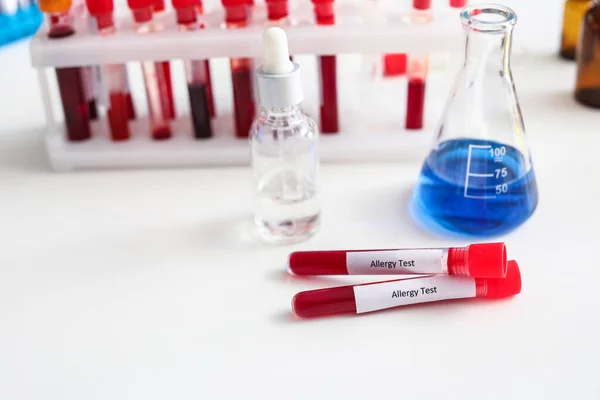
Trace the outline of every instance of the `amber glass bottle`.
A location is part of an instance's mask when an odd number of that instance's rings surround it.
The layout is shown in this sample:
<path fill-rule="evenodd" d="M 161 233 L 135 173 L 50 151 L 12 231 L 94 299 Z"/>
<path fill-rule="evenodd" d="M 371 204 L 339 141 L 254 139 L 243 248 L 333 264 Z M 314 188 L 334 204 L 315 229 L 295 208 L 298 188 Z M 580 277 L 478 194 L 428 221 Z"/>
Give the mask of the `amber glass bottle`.
<path fill-rule="evenodd" d="M 592 8 L 587 11 L 584 17 L 581 32 L 581 39 L 577 51 L 577 76 L 575 98 L 581 103 L 591 107 L 600 108 L 600 0 L 595 0 Z"/>
<path fill-rule="evenodd" d="M 567 0 L 565 4 L 563 17 L 562 34 L 560 53 L 561 57 L 571 60 L 575 59 L 576 46 L 577 46 L 582 20 L 585 13 L 589 8 L 592 2 L 589 0 Z"/>

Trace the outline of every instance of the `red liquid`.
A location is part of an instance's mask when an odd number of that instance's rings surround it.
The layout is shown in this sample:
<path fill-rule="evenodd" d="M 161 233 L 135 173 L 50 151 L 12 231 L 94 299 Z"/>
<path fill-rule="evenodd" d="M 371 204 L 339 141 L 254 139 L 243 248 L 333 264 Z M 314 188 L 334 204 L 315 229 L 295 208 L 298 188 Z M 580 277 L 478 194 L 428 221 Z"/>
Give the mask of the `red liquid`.
<path fill-rule="evenodd" d="M 415 130 L 422 129 L 423 123 L 425 92 L 425 81 L 420 78 L 414 78 L 409 80 L 408 87 L 407 101 L 406 118 L 406 129 Z"/>
<path fill-rule="evenodd" d="M 200 84 L 192 84 L 188 85 L 188 90 L 189 94 L 191 111 L 195 137 L 199 139 L 210 138 L 212 135 L 212 130 L 208 100 L 207 85 L 198 83 Z"/>
<path fill-rule="evenodd" d="M 131 94 L 130 93 L 126 93 L 126 101 L 127 105 L 128 119 L 130 119 L 131 120 L 136 118 L 135 108 L 134 105 Z"/>
<path fill-rule="evenodd" d="M 175 110 L 171 78 L 170 63 L 166 60 L 165 62 L 156 62 L 157 77 L 159 85 L 161 100 L 161 106 L 163 118 L 168 119 L 175 119 Z"/>
<path fill-rule="evenodd" d="M 329 315 L 333 315 L 347 313 L 356 313 L 356 304 L 353 286 L 340 287 L 317 290 L 306 292 L 302 292 L 295 295 L 292 301 L 293 312 L 299 317 L 306 318 Z"/>
<path fill-rule="evenodd" d="M 67 25 L 55 25 L 50 28 L 49 34 L 48 32 L 48 37 L 54 39 L 59 38 L 63 38 L 71 35 L 75 33 L 74 32 L 73 28 Z M 52 16 L 50 20 L 58 21 L 57 17 Z"/>
<path fill-rule="evenodd" d="M 80 68 L 68 67 L 70 68 L 60 68 L 56 69 L 56 73 L 65 119 L 65 124 L 67 132 L 67 136 L 70 141 L 80 141 L 89 139 L 91 135 L 89 124 L 88 108 L 85 97 Z"/>
<path fill-rule="evenodd" d="M 171 132 L 170 127 L 165 125 L 166 126 L 161 126 L 155 127 L 152 131 L 152 138 L 155 140 L 166 140 L 171 138 Z"/>
<path fill-rule="evenodd" d="M 216 114 L 215 112 L 215 108 L 212 88 L 210 70 L 210 65 L 208 60 L 205 60 L 204 63 L 206 74 L 206 86 L 207 98 L 209 113 L 211 118 L 214 118 Z"/>
<path fill-rule="evenodd" d="M 109 99 L 110 107 L 108 111 L 108 119 L 111 132 L 111 139 L 114 141 L 122 141 L 130 139 L 130 132 L 128 122 L 129 118 L 127 100 L 126 96 L 122 93 L 111 93 Z"/>
<path fill-rule="evenodd" d="M 82 79 L 81 69 L 76 67 L 56 68 L 56 74 L 65 120 L 66 131 L 68 140 L 73 141 L 81 141 L 89 139 L 91 135 L 89 120 L 88 107 Z M 66 25 L 52 25 L 47 36 L 52 39 L 63 38 L 74 34 L 73 27 Z M 58 18 L 51 17 L 51 22 L 58 23 Z"/>
<path fill-rule="evenodd" d="M 87 105 L 88 109 L 88 113 L 89 117 L 91 120 L 95 120 L 99 118 L 98 117 L 97 104 L 95 99 L 92 99 L 88 101 Z"/>
<path fill-rule="evenodd" d="M 250 129 L 255 113 L 255 107 L 253 95 L 252 78 L 252 73 L 249 66 L 249 59 L 248 62 L 241 65 L 236 68 L 232 68 L 232 79 L 234 103 L 234 112 L 236 135 L 239 138 L 248 138 Z"/>
<path fill-rule="evenodd" d="M 346 263 L 347 257 L 347 253 L 356 252 L 366 252 L 389 251 L 385 249 L 372 249 L 370 250 L 333 250 L 311 251 L 303 251 L 291 253 L 288 261 L 290 270 L 293 274 L 301 276 L 338 275 L 348 275 L 348 271 Z M 458 275 L 468 275 L 468 270 L 466 250 L 463 248 L 448 248 L 447 262 L 449 274 Z M 500 262 L 498 259 L 498 251 L 487 253 L 493 258 L 488 258 L 488 262 L 492 264 Z"/>
<path fill-rule="evenodd" d="M 337 98 L 337 83 L 336 60 L 336 56 L 319 56 L 321 79 L 321 102 L 320 115 L 321 129 L 322 133 L 335 133 L 339 132 Z"/>

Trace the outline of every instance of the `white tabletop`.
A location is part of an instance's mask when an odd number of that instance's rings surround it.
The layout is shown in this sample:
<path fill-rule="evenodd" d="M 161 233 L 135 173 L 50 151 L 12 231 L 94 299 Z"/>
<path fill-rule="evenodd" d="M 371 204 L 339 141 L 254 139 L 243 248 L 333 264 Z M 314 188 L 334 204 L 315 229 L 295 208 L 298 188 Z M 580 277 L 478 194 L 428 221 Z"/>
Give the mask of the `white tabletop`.
<path fill-rule="evenodd" d="M 33 72 L 26 67 L 26 45 L 22 44 L 0 51 L 0 244 L 0 398 L 57 400 L 126 399 L 387 399 L 532 399 L 600 399 L 599 363 L 600 305 L 597 288 L 600 272 L 598 264 L 600 172 L 597 162 L 600 148 L 600 112 L 581 107 L 572 98 L 575 64 L 559 61 L 553 54 L 533 56 L 513 68 L 531 144 L 540 192 L 540 205 L 531 219 L 516 231 L 498 239 L 506 241 L 510 257 L 520 261 L 524 291 L 514 298 L 495 301 L 473 300 L 404 308 L 358 316 L 297 320 L 291 313 L 290 300 L 297 291 L 366 281 L 362 278 L 296 278 L 285 273 L 286 255 L 297 249 L 371 248 L 467 244 L 464 240 L 434 236 L 418 226 L 408 214 L 408 203 L 420 164 L 324 165 L 322 169 L 324 223 L 316 236 L 297 246 L 272 246 L 259 243 L 251 230 L 249 169 L 216 169 L 120 171 L 57 174 L 49 170 L 40 133 L 43 120 Z"/>

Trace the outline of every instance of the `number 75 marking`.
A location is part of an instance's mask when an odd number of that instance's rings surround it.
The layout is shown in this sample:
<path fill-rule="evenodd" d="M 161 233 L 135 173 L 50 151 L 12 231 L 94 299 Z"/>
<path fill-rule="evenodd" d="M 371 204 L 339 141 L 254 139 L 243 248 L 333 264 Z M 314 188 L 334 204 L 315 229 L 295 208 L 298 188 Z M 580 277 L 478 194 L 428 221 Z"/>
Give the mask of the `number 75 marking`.
<path fill-rule="evenodd" d="M 500 178 L 500 177 L 504 178 L 508 175 L 507 168 L 508 167 L 504 167 L 500 169 L 495 169 L 495 175 L 496 179 Z"/>

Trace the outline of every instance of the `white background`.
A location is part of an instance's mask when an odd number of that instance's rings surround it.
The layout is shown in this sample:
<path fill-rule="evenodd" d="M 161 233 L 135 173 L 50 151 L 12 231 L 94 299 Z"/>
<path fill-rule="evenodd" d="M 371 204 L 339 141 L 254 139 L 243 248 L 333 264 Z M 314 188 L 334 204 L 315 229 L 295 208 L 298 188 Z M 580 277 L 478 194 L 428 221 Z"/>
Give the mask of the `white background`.
<path fill-rule="evenodd" d="M 40 132 L 44 122 L 33 71 L 28 67 L 26 43 L 0 49 L 0 399 L 88 400 L 93 399 L 391 399 L 600 399 L 599 362 L 600 312 L 598 259 L 600 111 L 583 108 L 572 100 L 575 65 L 556 58 L 562 6 L 559 1 L 514 1 L 524 12 L 518 26 L 528 31 L 537 22 L 538 34 L 519 36 L 536 51 L 521 60 L 513 69 L 531 145 L 540 191 L 540 205 L 528 223 L 505 237 L 510 257 L 519 260 L 523 277 L 523 294 L 508 300 L 447 302 L 362 315 L 302 321 L 291 316 L 290 300 L 297 291 L 365 281 L 362 277 L 291 278 L 285 271 L 287 253 L 297 249 L 360 248 L 465 245 L 465 240 L 434 236 L 415 224 L 407 211 L 411 193 L 420 164 L 325 165 L 322 169 L 324 221 L 318 235 L 302 245 L 277 247 L 261 244 L 251 230 L 251 186 L 248 168 L 177 170 L 116 171 L 59 174 L 49 171 Z"/>

